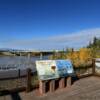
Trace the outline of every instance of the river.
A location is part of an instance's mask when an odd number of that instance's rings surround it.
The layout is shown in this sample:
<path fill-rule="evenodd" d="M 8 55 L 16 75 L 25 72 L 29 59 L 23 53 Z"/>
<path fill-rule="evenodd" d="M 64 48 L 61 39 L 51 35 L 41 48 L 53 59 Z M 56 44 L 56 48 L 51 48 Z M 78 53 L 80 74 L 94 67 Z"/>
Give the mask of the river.
<path fill-rule="evenodd" d="M 20 76 L 22 76 L 26 74 L 26 68 L 31 68 L 33 73 L 34 72 L 36 71 L 35 61 L 38 60 L 40 60 L 40 56 L 30 57 L 31 58 L 24 56 L 4 56 L 2 57 L 1 55 L 0 60 L 0 80 L 2 78 L 17 77 L 18 77 L 19 73 L 19 69 L 20 71 Z M 49 56 L 43 56 L 42 58 L 43 60 L 48 59 Z"/>

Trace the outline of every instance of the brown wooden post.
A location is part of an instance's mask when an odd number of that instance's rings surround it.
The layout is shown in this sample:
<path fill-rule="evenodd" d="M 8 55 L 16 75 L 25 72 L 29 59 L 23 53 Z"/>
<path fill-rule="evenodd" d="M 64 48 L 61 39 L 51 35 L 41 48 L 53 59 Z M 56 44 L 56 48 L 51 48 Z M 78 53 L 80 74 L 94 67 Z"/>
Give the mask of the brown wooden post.
<path fill-rule="evenodd" d="M 60 89 L 65 87 L 65 78 L 61 78 L 59 81 L 59 87 Z"/>
<path fill-rule="evenodd" d="M 49 84 L 50 92 L 54 92 L 55 90 L 55 80 L 51 80 Z"/>
<path fill-rule="evenodd" d="M 67 87 L 67 77 L 65 77 L 65 87 Z"/>
<path fill-rule="evenodd" d="M 94 76 L 95 72 L 95 59 L 92 59 L 92 73 Z"/>
<path fill-rule="evenodd" d="M 18 69 L 18 77 L 20 77 L 20 69 Z"/>
<path fill-rule="evenodd" d="M 44 81 L 40 80 L 39 83 L 39 91 L 41 95 L 45 94 L 46 92 L 46 81 Z"/>
<path fill-rule="evenodd" d="M 30 92 L 31 90 L 31 69 L 29 67 L 27 70 L 27 78 L 26 83 L 27 81 L 26 88 L 26 92 Z"/>
<path fill-rule="evenodd" d="M 67 87 L 70 87 L 72 83 L 71 84 L 72 80 L 71 76 L 69 76 L 68 78 L 67 76 L 67 80 L 66 84 L 67 82 Z"/>

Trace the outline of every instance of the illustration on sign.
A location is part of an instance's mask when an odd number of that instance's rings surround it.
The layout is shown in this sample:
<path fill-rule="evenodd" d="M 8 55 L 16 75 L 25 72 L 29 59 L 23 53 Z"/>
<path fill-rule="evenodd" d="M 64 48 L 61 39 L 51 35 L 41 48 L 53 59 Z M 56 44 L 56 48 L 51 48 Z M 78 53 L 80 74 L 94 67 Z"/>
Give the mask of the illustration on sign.
<path fill-rule="evenodd" d="M 71 75 L 73 72 L 73 68 L 72 64 L 70 60 L 39 60 L 41 61 L 36 61 L 36 66 L 39 78 L 39 79 L 44 80 L 53 79 L 66 76 L 69 75 Z"/>
<path fill-rule="evenodd" d="M 56 62 L 53 60 L 43 60 L 39 61 L 36 61 L 36 66 L 38 74 L 40 79 L 43 80 L 52 79 L 60 77 L 59 76 L 57 72 Z"/>

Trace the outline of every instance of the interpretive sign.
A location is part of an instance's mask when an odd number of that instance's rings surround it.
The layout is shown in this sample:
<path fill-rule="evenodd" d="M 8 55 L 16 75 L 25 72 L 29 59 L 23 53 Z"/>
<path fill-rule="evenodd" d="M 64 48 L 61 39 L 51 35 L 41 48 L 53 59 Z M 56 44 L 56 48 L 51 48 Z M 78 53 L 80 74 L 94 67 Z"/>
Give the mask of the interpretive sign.
<path fill-rule="evenodd" d="M 39 60 L 41 61 L 36 61 L 36 66 L 38 74 L 40 80 L 46 80 L 58 78 L 63 77 L 70 75 L 74 72 L 72 64 L 70 60 Z"/>
<path fill-rule="evenodd" d="M 56 60 L 57 71 L 59 75 L 59 77 L 61 77 L 73 74 L 74 71 L 73 68 L 72 64 L 70 60 Z"/>
<path fill-rule="evenodd" d="M 98 74 L 100 74 L 100 59 L 96 59 L 95 62 L 95 72 Z"/>

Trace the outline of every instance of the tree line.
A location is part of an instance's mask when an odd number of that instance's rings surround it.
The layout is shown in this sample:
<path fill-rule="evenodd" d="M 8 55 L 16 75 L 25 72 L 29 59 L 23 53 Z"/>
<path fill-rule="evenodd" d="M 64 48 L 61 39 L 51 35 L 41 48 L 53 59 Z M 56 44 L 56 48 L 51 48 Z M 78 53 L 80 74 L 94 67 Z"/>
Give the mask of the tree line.
<path fill-rule="evenodd" d="M 100 58 L 100 38 L 98 38 L 94 37 L 93 41 L 88 44 L 88 46 L 78 49 L 80 50 L 75 50 L 72 48 L 68 48 L 65 50 L 63 50 L 59 52 L 54 51 L 53 55 L 49 57 L 51 58 L 49 59 L 69 59 L 74 63 L 72 64 L 76 67 L 82 67 L 91 66 L 92 62 L 92 59 L 95 58 Z"/>

